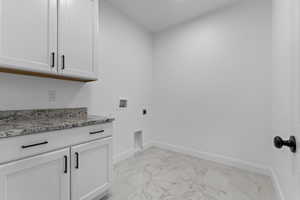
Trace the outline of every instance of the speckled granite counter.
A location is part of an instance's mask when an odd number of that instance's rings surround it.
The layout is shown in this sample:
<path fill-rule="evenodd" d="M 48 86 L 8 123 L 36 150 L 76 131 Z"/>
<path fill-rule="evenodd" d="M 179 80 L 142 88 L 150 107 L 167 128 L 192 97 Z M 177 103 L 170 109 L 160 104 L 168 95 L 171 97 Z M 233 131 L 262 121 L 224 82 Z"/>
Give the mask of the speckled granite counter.
<path fill-rule="evenodd" d="M 60 130 L 94 125 L 112 122 L 115 119 L 106 117 L 96 116 L 87 116 L 87 108 L 69 108 L 67 109 L 54 109 L 32 110 L 27 110 L 5 111 L 0 111 L 0 139 L 12 137 L 21 136 L 40 133 Z"/>

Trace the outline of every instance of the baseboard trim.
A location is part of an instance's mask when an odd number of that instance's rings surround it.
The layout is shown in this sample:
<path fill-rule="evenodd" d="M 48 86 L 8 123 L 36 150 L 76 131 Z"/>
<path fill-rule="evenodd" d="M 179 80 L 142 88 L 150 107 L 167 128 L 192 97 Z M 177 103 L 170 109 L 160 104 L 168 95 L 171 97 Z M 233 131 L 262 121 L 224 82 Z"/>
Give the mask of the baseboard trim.
<path fill-rule="evenodd" d="M 131 149 L 129 150 L 128 150 L 117 155 L 113 157 L 113 164 L 116 164 L 131 157 L 132 156 L 133 156 L 136 151 L 135 149 Z"/>
<path fill-rule="evenodd" d="M 285 200 L 279 181 L 278 177 L 275 171 L 271 168 L 267 166 L 261 165 L 257 165 L 257 164 L 246 161 L 225 156 L 212 153 L 198 151 L 198 150 L 186 148 L 181 146 L 174 145 L 155 141 L 151 141 L 145 145 L 142 151 L 147 149 L 151 147 L 156 147 L 188 155 L 196 157 L 202 159 L 215 162 L 229 166 L 234 167 L 252 172 L 263 175 L 269 176 L 271 179 L 277 196 L 279 200 Z M 116 156 L 115 156 L 113 160 L 115 164 L 131 157 L 138 152 L 134 149 L 129 150 Z"/>
<path fill-rule="evenodd" d="M 145 145 L 144 146 L 142 150 L 138 150 L 133 148 L 124 152 L 121 153 L 113 157 L 113 164 L 116 164 L 129 158 L 133 156 L 135 156 L 133 155 L 139 151 L 143 151 L 154 145 L 151 145 L 150 143 Z"/>
<path fill-rule="evenodd" d="M 286 200 L 286 198 L 285 198 L 282 190 L 279 181 L 277 174 L 273 168 L 270 168 L 271 173 L 271 177 L 274 189 L 275 189 L 277 198 L 280 200 Z"/>
<path fill-rule="evenodd" d="M 260 174 L 270 176 L 272 175 L 268 166 L 259 165 L 249 162 L 233 158 L 220 155 L 212 153 L 204 152 L 199 151 L 194 149 L 190 149 L 180 146 L 169 144 L 153 141 L 152 140 L 151 145 L 154 146 L 165 149 L 193 156 L 198 158 L 215 162 L 220 163 L 225 165 L 242 169 Z"/>
<path fill-rule="evenodd" d="M 196 157 L 202 159 L 211 161 L 215 162 L 229 166 L 234 167 L 241 169 L 268 176 L 271 178 L 273 186 L 275 190 L 278 200 L 285 200 L 279 181 L 278 177 L 274 169 L 272 168 L 267 166 L 259 165 L 249 162 L 233 158 L 215 154 L 206 152 L 202 152 L 192 149 L 190 149 L 183 147 L 169 144 L 153 141 L 147 146 L 152 146 L 157 147 L 168 150 L 177 152 Z"/>

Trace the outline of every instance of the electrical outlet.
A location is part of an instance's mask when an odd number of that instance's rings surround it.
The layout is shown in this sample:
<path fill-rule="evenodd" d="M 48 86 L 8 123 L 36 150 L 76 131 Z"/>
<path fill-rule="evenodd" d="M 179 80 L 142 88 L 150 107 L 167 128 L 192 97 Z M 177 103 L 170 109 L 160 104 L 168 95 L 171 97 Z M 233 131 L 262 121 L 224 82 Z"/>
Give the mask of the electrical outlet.
<path fill-rule="evenodd" d="M 56 102 L 56 91 L 54 90 L 49 90 L 48 93 L 48 101 L 51 102 Z"/>

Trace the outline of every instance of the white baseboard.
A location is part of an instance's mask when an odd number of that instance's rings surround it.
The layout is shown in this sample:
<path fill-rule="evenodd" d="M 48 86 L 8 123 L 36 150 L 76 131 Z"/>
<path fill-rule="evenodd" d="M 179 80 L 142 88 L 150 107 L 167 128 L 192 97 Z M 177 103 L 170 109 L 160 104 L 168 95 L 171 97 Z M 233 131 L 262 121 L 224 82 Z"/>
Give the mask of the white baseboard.
<path fill-rule="evenodd" d="M 131 157 L 136 153 L 138 152 L 138 150 L 133 148 L 131 149 L 126 151 L 121 153 L 122 154 L 119 154 L 115 156 L 114 156 L 113 160 L 113 164 L 116 164 Z M 152 146 L 151 144 L 148 144 L 144 145 L 142 152 L 143 151 L 147 149 Z"/>
<path fill-rule="evenodd" d="M 270 170 L 272 175 L 271 175 L 273 186 L 276 192 L 277 198 L 280 200 L 286 200 L 286 198 L 284 196 L 283 192 L 281 188 L 277 174 L 274 169 L 271 168 Z"/>
<path fill-rule="evenodd" d="M 257 165 L 257 164 L 233 158 L 206 152 L 201 152 L 196 150 L 169 144 L 152 141 L 148 146 L 152 146 L 157 147 L 168 150 L 193 156 L 198 158 L 215 162 L 220 163 L 225 165 L 242 169 L 263 175 L 265 175 L 271 177 L 271 178 L 278 200 L 285 200 L 276 172 L 270 167 L 261 165 Z"/>
<path fill-rule="evenodd" d="M 281 189 L 278 178 L 274 170 L 268 166 L 260 165 L 246 161 L 234 158 L 207 152 L 203 152 L 193 149 L 191 149 L 180 146 L 164 143 L 152 141 L 145 145 L 143 151 L 151 147 L 156 147 L 192 156 L 202 159 L 215 162 L 229 166 L 234 167 L 252 172 L 259 174 L 264 175 L 271 177 L 275 190 L 279 200 L 285 200 L 284 196 Z M 127 159 L 134 155 L 137 152 L 134 148 L 125 152 L 114 157 L 114 164 Z"/>
<path fill-rule="evenodd" d="M 223 164 L 229 166 L 238 168 L 264 175 L 271 176 L 270 168 L 266 166 L 260 165 L 253 163 L 237 159 L 225 156 L 212 153 L 204 152 L 199 151 L 194 149 L 190 149 L 183 147 L 170 144 L 162 143 L 153 141 L 151 144 L 153 146 L 185 154 L 193 156 L 198 158 L 215 162 Z"/>
<path fill-rule="evenodd" d="M 125 152 L 123 152 L 113 157 L 113 164 L 116 164 L 131 157 L 132 156 L 133 156 L 136 151 L 136 150 L 132 148 L 133 149 L 128 150 Z"/>

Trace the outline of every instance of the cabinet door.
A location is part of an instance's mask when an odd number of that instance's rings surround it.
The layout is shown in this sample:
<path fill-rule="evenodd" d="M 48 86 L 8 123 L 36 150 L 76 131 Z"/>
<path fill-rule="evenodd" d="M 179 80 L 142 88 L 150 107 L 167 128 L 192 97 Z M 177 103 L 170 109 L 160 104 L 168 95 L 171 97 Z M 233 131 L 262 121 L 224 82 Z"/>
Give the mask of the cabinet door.
<path fill-rule="evenodd" d="M 95 78 L 95 57 L 94 59 L 95 44 L 96 16 L 98 12 L 98 0 L 74 0 L 68 1 L 64 0 L 60 0 L 59 7 L 59 71 L 62 75 L 67 76 L 83 78 Z"/>
<path fill-rule="evenodd" d="M 0 0 L 0 67 L 23 70 L 28 71 L 48 73 L 52 72 L 57 72 L 57 68 L 55 66 L 55 57 L 57 50 L 57 0 L 27 0 L 23 1 L 17 0 Z"/>
<path fill-rule="evenodd" d="M 4 165 L 0 165 L 0 200 L 70 200 L 70 175 L 68 167 L 69 159 L 69 149 L 65 149 L 59 151 L 53 152 L 22 160 L 10 163 Z"/>
<path fill-rule="evenodd" d="M 72 168 L 71 173 L 72 187 L 71 185 L 72 200 L 90 200 L 102 195 L 108 190 L 111 185 L 112 175 L 112 139 L 110 138 L 98 140 L 77 146 L 72 147 L 71 151 L 72 157 Z"/>

